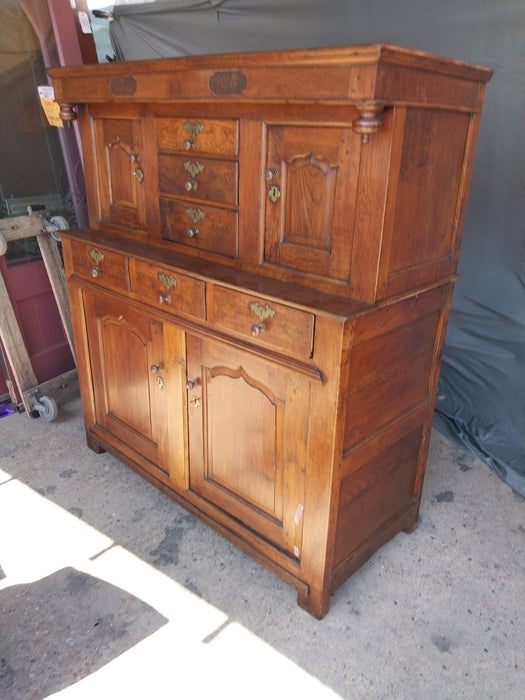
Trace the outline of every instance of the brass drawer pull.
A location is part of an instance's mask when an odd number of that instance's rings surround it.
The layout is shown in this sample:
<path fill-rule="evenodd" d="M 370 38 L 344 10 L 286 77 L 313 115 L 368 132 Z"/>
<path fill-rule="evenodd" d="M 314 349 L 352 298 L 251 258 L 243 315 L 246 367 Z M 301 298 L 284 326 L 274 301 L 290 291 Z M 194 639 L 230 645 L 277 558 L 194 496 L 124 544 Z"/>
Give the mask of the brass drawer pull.
<path fill-rule="evenodd" d="M 185 140 L 183 144 L 185 150 L 190 150 L 195 148 L 195 142 L 197 135 L 203 131 L 204 127 L 202 123 L 198 122 L 188 122 L 190 121 L 184 123 L 183 128 L 188 134 L 190 138 Z"/>
<path fill-rule="evenodd" d="M 101 264 L 100 263 L 104 260 L 104 255 L 101 251 L 93 249 L 89 250 L 89 254 L 91 258 L 97 267 Z"/>
<path fill-rule="evenodd" d="M 269 168 L 264 172 L 264 176 L 266 180 L 270 180 L 275 177 L 279 176 L 279 172 L 277 168 Z"/>
<path fill-rule="evenodd" d="M 158 273 L 158 279 L 165 288 L 167 292 L 168 291 L 176 286 L 177 282 L 176 278 L 171 275 L 168 275 L 164 273 Z"/>
<path fill-rule="evenodd" d="M 188 121 L 184 123 L 183 128 L 193 141 L 194 141 L 198 134 L 202 132 L 204 128 L 203 124 L 199 121 L 193 122 Z"/>
<path fill-rule="evenodd" d="M 198 182 L 193 180 L 194 181 L 186 181 L 184 185 L 184 189 L 188 192 L 197 191 L 198 187 Z"/>
<path fill-rule="evenodd" d="M 200 221 L 205 218 L 205 213 L 202 209 L 198 208 L 196 209 L 192 207 L 188 207 L 185 211 L 186 215 L 190 218 L 193 223 L 196 224 Z"/>
<path fill-rule="evenodd" d="M 190 175 L 193 179 L 204 171 L 204 165 L 203 165 L 197 161 L 184 161 L 184 168 Z"/>
<path fill-rule="evenodd" d="M 164 287 L 167 293 L 163 294 L 159 294 L 158 299 L 158 304 L 171 303 L 171 296 L 169 291 L 177 285 L 177 281 L 175 277 L 166 274 L 162 272 L 158 274 L 158 280 Z"/>
<path fill-rule="evenodd" d="M 94 279 L 100 275 L 100 264 L 104 259 L 104 255 L 100 250 L 91 249 L 88 254 L 95 264 L 95 267 L 90 270 L 90 274 Z"/>
<path fill-rule="evenodd" d="M 253 302 L 249 304 L 250 311 L 255 314 L 259 321 L 259 323 L 251 327 L 251 332 L 253 336 L 257 336 L 266 331 L 266 327 L 264 321 L 275 316 L 275 310 L 267 304 L 263 306 L 257 302 Z"/>
<path fill-rule="evenodd" d="M 190 238 L 195 238 L 197 237 L 199 233 L 199 229 L 197 228 L 190 228 L 188 229 L 187 230 L 187 236 Z"/>

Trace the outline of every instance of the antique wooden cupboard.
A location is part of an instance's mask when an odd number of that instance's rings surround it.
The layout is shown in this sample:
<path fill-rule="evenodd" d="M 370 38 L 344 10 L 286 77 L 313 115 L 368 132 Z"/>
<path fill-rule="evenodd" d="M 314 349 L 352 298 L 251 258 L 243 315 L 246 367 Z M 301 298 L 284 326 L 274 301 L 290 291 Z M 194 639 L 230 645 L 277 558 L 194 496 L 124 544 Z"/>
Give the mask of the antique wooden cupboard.
<path fill-rule="evenodd" d="M 222 55 L 55 69 L 50 71 L 64 121 L 79 119 L 87 181 L 90 228 L 63 233 L 63 243 L 88 445 L 111 452 L 212 527 L 297 588 L 299 604 L 319 618 L 327 613 L 330 594 L 389 538 L 416 525 L 444 335 L 454 279 L 485 84 L 491 70 L 386 44 L 343 48 Z"/>

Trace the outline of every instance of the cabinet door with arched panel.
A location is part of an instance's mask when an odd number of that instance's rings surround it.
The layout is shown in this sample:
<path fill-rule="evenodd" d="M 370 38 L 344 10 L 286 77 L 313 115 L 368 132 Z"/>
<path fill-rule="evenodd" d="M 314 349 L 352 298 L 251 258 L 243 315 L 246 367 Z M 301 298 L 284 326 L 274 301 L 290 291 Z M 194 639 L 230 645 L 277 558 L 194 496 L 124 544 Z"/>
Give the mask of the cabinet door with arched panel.
<path fill-rule="evenodd" d="M 301 551 L 311 380 L 299 373 L 214 340 L 188 335 L 186 339 L 187 356 L 190 487 L 193 492 L 203 497 L 294 557 L 300 558 Z"/>
<path fill-rule="evenodd" d="M 137 310 L 132 304 L 105 294 L 84 292 L 84 302 L 87 337 L 90 349 L 90 371 L 94 402 L 94 425 L 90 427 L 93 432 L 139 463 L 141 467 L 163 481 L 184 487 L 184 442 L 182 412 L 183 387 L 180 355 L 181 331 L 176 325 L 163 322 Z"/>
<path fill-rule="evenodd" d="M 114 227 L 123 232 L 146 235 L 146 187 L 151 184 L 145 174 L 143 138 L 143 122 L 138 118 L 132 116 L 128 117 L 125 112 L 120 114 L 112 114 L 92 117 L 90 124 L 94 146 L 95 166 L 93 176 L 97 180 L 89 184 L 94 190 L 90 199 L 90 217 L 92 224 Z"/>
<path fill-rule="evenodd" d="M 305 276 L 348 285 L 350 270 L 350 250 L 355 214 L 352 204 L 355 200 L 361 141 L 350 127 L 302 125 L 266 125 L 266 158 L 264 174 L 266 181 L 264 231 L 264 264 L 295 271 Z"/>

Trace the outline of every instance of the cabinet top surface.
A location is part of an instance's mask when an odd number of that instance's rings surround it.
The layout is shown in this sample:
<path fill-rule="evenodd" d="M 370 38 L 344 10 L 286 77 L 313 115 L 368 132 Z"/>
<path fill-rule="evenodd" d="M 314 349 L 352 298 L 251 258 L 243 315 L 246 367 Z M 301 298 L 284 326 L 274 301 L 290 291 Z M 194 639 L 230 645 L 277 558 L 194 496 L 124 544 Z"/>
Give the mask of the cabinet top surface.
<path fill-rule="evenodd" d="M 470 85 L 483 87 L 492 75 L 492 69 L 415 50 L 386 44 L 373 44 L 357 46 L 223 54 L 149 60 L 132 62 L 83 65 L 49 69 L 54 82 L 56 99 L 80 103 L 103 101 L 167 101 L 215 99 L 254 100 L 276 100 L 319 101 L 325 99 L 348 102 L 370 100 L 393 102 L 405 99 L 433 103 L 450 100 L 447 94 L 449 85 Z M 477 91 L 462 90 L 462 102 L 466 107 L 481 108 Z M 434 90 L 422 89 L 429 81 L 434 83 Z"/>

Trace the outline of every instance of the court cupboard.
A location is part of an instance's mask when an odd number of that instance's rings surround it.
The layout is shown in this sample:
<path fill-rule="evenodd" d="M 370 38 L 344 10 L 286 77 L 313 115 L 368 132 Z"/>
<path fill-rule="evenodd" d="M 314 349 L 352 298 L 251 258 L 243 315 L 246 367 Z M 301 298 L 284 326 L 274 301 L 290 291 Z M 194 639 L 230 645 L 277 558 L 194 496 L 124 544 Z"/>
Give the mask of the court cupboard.
<path fill-rule="evenodd" d="M 233 54 L 62 68 L 50 70 L 64 121 L 79 119 L 87 181 L 90 228 L 64 232 L 63 243 L 88 444 L 97 452 L 106 449 L 297 589 L 299 604 L 318 618 L 327 614 L 330 594 L 387 540 L 416 526 L 444 334 L 455 276 L 484 89 L 491 70 L 393 46 L 370 46 Z"/>

